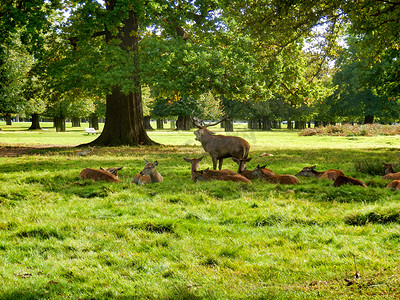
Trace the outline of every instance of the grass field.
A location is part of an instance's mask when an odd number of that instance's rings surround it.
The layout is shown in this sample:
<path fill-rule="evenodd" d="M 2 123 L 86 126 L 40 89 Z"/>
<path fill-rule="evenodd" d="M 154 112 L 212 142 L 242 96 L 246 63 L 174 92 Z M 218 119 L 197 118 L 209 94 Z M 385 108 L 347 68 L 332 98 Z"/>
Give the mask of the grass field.
<path fill-rule="evenodd" d="M 283 130 L 269 132 L 237 130 L 234 134 L 246 138 L 251 145 L 249 169 L 263 163 L 278 174 L 295 174 L 305 166 L 317 164 L 317 170 L 338 169 L 365 182 L 369 188 L 353 186 L 334 188 L 331 181 L 303 177 L 297 186 L 285 186 L 256 181 L 249 185 L 226 182 L 193 182 L 190 177 L 190 165 L 182 158 L 202 156 L 204 152 L 199 143 L 195 142 L 193 132 L 159 131 L 148 132 L 151 138 L 164 145 L 157 147 L 96 147 L 89 156 L 76 155 L 84 149 L 69 147 L 90 141 L 96 137 L 87 135 L 83 128 L 69 128 L 67 133 L 57 133 L 49 126 L 42 132 L 27 132 L 25 124 L 15 124 L 11 128 L 0 123 L 0 146 L 49 144 L 69 146 L 55 149 L 38 149 L 27 155 L 0 158 L 0 299 L 316 299 L 398 299 L 400 295 L 400 251 L 400 193 L 385 189 L 386 181 L 380 178 L 382 162 L 399 162 L 400 140 L 399 136 L 355 137 L 300 137 L 297 132 Z M 119 175 L 122 183 L 93 182 L 79 179 L 82 168 L 124 166 Z M 160 162 L 157 169 L 164 177 L 164 183 L 140 186 L 130 184 L 132 177 L 144 167 L 144 159 Z M 211 158 L 207 156 L 202 162 L 202 168 L 211 167 Z M 227 158 L 224 167 L 236 170 L 236 165 Z M 257 157 L 264 152 L 274 154 L 268 157 Z"/>

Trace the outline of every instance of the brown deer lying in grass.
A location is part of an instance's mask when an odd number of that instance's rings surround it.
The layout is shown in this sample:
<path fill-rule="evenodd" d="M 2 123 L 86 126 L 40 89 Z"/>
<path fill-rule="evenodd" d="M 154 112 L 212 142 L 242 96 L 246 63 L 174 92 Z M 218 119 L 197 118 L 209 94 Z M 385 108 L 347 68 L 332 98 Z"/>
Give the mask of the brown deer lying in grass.
<path fill-rule="evenodd" d="M 146 164 L 143 170 L 142 171 L 135 175 L 131 182 L 136 184 L 139 185 L 150 183 L 161 182 L 163 181 L 163 178 L 161 174 L 157 172 L 155 168 L 158 164 L 157 160 L 153 163 L 149 162 L 150 161 L 145 160 Z"/>
<path fill-rule="evenodd" d="M 122 169 L 124 167 L 113 167 L 105 169 L 101 167 L 100 166 L 100 170 L 107 171 L 114 175 L 118 177 L 118 171 Z"/>
<path fill-rule="evenodd" d="M 221 170 L 210 170 L 208 169 L 199 171 L 200 161 L 204 158 L 202 157 L 200 158 L 195 158 L 191 159 L 187 158 L 184 158 L 185 161 L 191 163 L 192 168 L 191 169 L 191 177 L 195 182 L 200 181 L 205 181 L 216 180 L 229 181 L 251 183 L 248 179 L 241 175 L 233 171 L 227 169 Z"/>
<path fill-rule="evenodd" d="M 343 175 L 339 175 L 335 180 L 333 186 L 335 187 L 339 187 L 346 184 L 353 185 L 357 185 L 365 187 L 367 187 L 365 183 L 358 179 L 350 177 Z"/>
<path fill-rule="evenodd" d="M 384 174 L 382 177 L 383 179 L 394 180 L 400 180 L 400 172 L 395 172 L 393 168 L 397 166 L 397 164 L 393 164 L 383 163 L 384 165 Z"/>
<path fill-rule="evenodd" d="M 313 166 L 309 167 L 304 167 L 298 174 L 297 172 L 296 176 L 314 177 L 318 178 L 323 179 L 335 180 L 338 176 L 345 175 L 342 171 L 333 169 L 329 169 L 329 170 L 322 172 L 315 171 L 316 165 Z"/>
<path fill-rule="evenodd" d="M 253 171 L 247 170 L 247 168 L 246 163 L 250 161 L 253 158 L 241 159 L 232 158 L 234 162 L 236 162 L 238 165 L 238 171 L 237 173 L 245 177 L 250 180 L 258 179 L 259 178 Z M 261 170 L 268 176 L 272 176 L 276 174 L 272 171 L 272 170 L 264 168 L 266 167 L 264 166 L 265 167 Z"/>
<path fill-rule="evenodd" d="M 257 165 L 257 167 L 253 170 L 253 174 L 259 178 L 267 181 L 271 183 L 282 184 L 294 185 L 299 183 L 299 179 L 296 177 L 292 175 L 268 175 L 262 170 L 266 167 Z"/>
<path fill-rule="evenodd" d="M 80 176 L 81 178 L 85 179 L 89 179 L 97 181 L 101 181 L 116 182 L 121 182 L 121 180 L 119 180 L 117 176 L 108 171 L 103 169 L 98 169 L 86 168 L 81 171 Z"/>
<path fill-rule="evenodd" d="M 400 180 L 393 180 L 393 181 L 389 183 L 386 187 L 386 188 L 394 190 L 400 190 Z"/>

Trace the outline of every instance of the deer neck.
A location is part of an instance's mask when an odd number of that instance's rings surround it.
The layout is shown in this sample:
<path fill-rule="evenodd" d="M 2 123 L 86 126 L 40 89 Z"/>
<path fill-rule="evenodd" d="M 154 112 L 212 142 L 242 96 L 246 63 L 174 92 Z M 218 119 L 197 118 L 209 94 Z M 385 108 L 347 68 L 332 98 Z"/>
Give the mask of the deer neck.
<path fill-rule="evenodd" d="M 317 177 L 321 177 L 324 172 L 321 172 L 313 170 L 311 172 L 312 175 L 311 176 L 319 178 Z"/>
<path fill-rule="evenodd" d="M 160 174 L 155 170 L 149 174 L 152 182 L 159 182 L 161 181 L 160 176 Z"/>

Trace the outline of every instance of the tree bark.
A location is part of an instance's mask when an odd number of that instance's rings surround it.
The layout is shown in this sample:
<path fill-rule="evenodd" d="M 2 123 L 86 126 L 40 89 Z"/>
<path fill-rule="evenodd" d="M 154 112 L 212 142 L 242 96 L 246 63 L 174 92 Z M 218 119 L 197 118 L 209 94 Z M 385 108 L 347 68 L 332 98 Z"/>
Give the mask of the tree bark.
<path fill-rule="evenodd" d="M 268 117 L 263 117 L 263 123 L 262 130 L 266 131 L 270 131 L 272 126 L 271 127 L 271 122 Z"/>
<path fill-rule="evenodd" d="M 66 132 L 66 130 L 65 117 L 63 116 L 59 117 L 55 117 L 54 120 L 54 125 L 56 128 L 56 132 Z"/>
<path fill-rule="evenodd" d="M 158 129 L 164 129 L 164 120 L 162 119 L 158 119 L 156 120 L 157 128 Z"/>
<path fill-rule="evenodd" d="M 116 85 L 112 89 L 111 94 L 106 96 L 106 118 L 104 128 L 101 134 L 97 139 L 90 143 L 90 145 L 109 146 L 129 145 L 133 146 L 140 145 L 152 145 L 157 144 L 149 138 L 145 129 L 142 102 L 142 97 L 140 80 L 137 60 L 139 35 L 137 34 L 139 27 L 138 20 L 132 8 L 129 12 L 127 19 L 122 20 L 123 25 L 120 29 L 116 37 L 121 39 L 120 49 L 129 52 L 133 52 L 133 59 L 135 71 L 132 77 L 135 87 L 135 91 L 125 94 L 121 91 L 121 87 Z M 106 2 L 106 7 L 109 12 L 113 11 L 116 1 L 111 0 Z M 110 32 L 106 29 L 106 42 L 110 42 L 114 38 Z"/>
<path fill-rule="evenodd" d="M 12 125 L 11 116 L 11 114 L 10 113 L 6 113 L 5 115 L 6 125 Z"/>
<path fill-rule="evenodd" d="M 176 130 L 190 130 L 190 124 L 191 120 L 190 116 L 178 116 L 178 118 L 176 122 Z"/>
<path fill-rule="evenodd" d="M 148 130 L 153 130 L 152 126 L 151 125 L 151 118 L 150 116 L 146 116 L 144 117 L 145 129 Z"/>
<path fill-rule="evenodd" d="M 372 124 L 374 121 L 374 116 L 372 115 L 365 115 L 364 122 L 364 124 Z"/>
<path fill-rule="evenodd" d="M 225 132 L 232 132 L 233 130 L 233 124 L 232 120 L 228 119 L 222 122 L 223 124 L 224 122 L 224 126 Z"/>
<path fill-rule="evenodd" d="M 30 130 L 38 130 L 42 129 L 40 125 L 39 118 L 39 114 L 35 113 L 33 114 L 32 115 L 32 123 L 29 129 Z"/>
<path fill-rule="evenodd" d="M 93 115 L 89 117 L 89 127 L 96 129 L 94 130 L 99 130 L 99 117 L 95 115 Z"/>
<path fill-rule="evenodd" d="M 74 127 L 80 127 L 80 118 L 74 117 L 71 119 L 71 124 L 72 122 L 71 126 Z"/>

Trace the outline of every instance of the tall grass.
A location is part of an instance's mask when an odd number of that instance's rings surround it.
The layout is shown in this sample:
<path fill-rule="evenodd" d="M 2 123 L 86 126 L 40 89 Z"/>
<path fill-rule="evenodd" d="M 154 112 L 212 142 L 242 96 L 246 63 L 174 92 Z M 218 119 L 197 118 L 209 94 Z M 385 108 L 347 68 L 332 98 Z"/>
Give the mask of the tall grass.
<path fill-rule="evenodd" d="M 294 132 L 234 132 L 247 138 L 252 146 L 250 168 L 265 163 L 278 174 L 294 174 L 307 165 L 317 164 L 317 170 L 334 168 L 367 182 L 368 188 L 346 186 L 334 189 L 331 181 L 303 177 L 297 186 L 283 186 L 257 181 L 250 185 L 225 182 L 191 182 L 190 167 L 182 158 L 203 156 L 204 151 L 194 140 L 194 133 L 168 132 L 151 131 L 152 138 L 166 145 L 159 147 L 114 147 L 96 148 L 89 156 L 78 156 L 79 150 L 71 147 L 39 150 L 18 157 L 0 157 L 0 299 L 245 299 L 249 298 L 264 299 L 357 299 L 368 298 L 395 299 L 400 297 L 398 286 L 399 276 L 398 252 L 400 239 L 400 194 L 384 188 L 387 182 L 372 172 L 364 172 L 357 168 L 366 161 L 386 162 L 397 161 L 400 142 L 397 137 L 364 137 L 355 140 L 344 137 L 303 137 Z M 92 182 L 79 179 L 79 173 L 84 167 L 125 166 L 118 174 L 123 183 Z M 130 185 L 130 179 L 144 167 L 144 159 L 160 162 L 157 169 L 164 177 L 164 183 L 142 186 Z M 79 144 L 82 138 L 92 138 L 77 130 L 71 136 L 71 144 Z M 9 144 L 16 134 L 3 131 L 0 135 L 2 144 Z M 235 170 L 238 166 L 227 158 L 223 166 Z M 207 155 L 201 167 L 210 167 L 211 159 Z M 257 157 L 264 152 L 275 154 L 267 157 Z"/>

